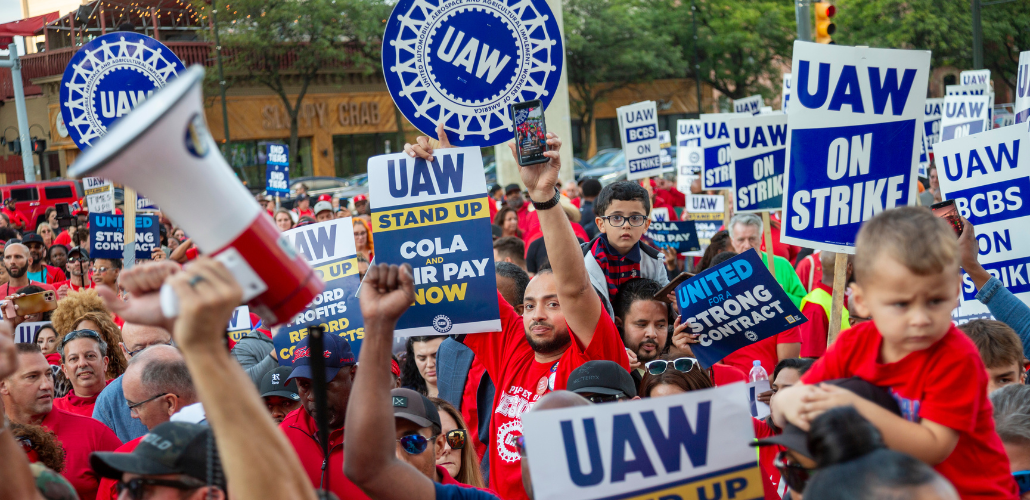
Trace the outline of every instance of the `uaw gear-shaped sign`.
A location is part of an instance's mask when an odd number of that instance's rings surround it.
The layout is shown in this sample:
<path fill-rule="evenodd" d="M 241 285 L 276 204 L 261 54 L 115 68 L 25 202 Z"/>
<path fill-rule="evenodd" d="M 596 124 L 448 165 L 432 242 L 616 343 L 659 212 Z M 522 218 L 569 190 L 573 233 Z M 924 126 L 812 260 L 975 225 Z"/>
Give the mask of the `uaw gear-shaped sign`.
<path fill-rule="evenodd" d="M 61 113 L 69 134 L 79 148 L 85 150 L 92 146 L 98 138 L 103 137 L 115 120 L 127 114 L 170 80 L 186 70 L 184 65 L 173 52 L 154 38 L 130 32 L 115 32 L 96 38 L 82 46 L 72 57 L 64 72 L 60 87 L 60 103 Z"/>
<path fill-rule="evenodd" d="M 458 146 L 492 146 L 512 139 L 514 131 L 508 108 L 511 103 L 540 99 L 546 108 L 555 94 L 562 71 L 563 51 L 559 27 L 545 0 L 400 0 L 393 10 L 384 35 L 389 44 L 382 52 L 384 75 L 394 101 L 406 118 L 424 133 L 434 136 L 438 125 L 442 122 L 451 143 Z"/>

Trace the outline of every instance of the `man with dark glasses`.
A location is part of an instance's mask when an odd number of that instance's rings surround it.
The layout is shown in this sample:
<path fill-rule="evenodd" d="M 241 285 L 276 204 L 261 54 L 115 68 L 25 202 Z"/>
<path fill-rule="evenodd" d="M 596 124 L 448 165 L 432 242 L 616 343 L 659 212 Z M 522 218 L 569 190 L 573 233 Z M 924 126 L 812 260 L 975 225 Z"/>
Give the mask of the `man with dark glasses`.
<path fill-rule="evenodd" d="M 90 460 L 93 469 L 103 477 L 117 480 L 116 489 L 119 493 L 119 498 L 157 500 L 223 500 L 227 497 L 225 477 L 210 428 L 204 425 L 181 422 L 167 422 L 157 426 L 148 433 L 131 453 L 94 453 Z"/>
<path fill-rule="evenodd" d="M 464 485 L 453 479 L 443 467 L 436 465 L 437 450 L 444 445 L 443 439 L 452 440 L 452 446 L 460 443 L 459 447 L 464 447 L 464 437 L 456 435 L 446 436 L 441 434 L 442 426 L 438 410 L 430 400 L 416 391 L 404 387 L 391 390 L 391 400 L 393 407 L 397 440 L 396 453 L 397 458 L 411 465 L 436 483 Z"/>

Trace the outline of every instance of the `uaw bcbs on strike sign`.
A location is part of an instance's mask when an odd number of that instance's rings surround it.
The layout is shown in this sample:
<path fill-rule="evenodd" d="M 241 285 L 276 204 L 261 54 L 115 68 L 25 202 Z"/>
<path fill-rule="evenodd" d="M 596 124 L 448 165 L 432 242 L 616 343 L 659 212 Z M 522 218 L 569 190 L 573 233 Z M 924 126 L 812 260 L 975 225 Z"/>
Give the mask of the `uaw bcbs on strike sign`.
<path fill-rule="evenodd" d="M 400 0 L 393 10 L 383 38 L 390 43 L 383 50 L 383 68 L 386 81 L 395 103 L 408 120 L 424 133 L 435 137 L 438 123 L 443 123 L 451 143 L 458 146 L 492 146 L 514 138 L 508 108 L 511 103 L 540 99 L 546 107 L 554 96 L 562 70 L 563 52 L 559 27 L 545 0 Z"/>
<path fill-rule="evenodd" d="M 86 150 L 105 134 L 114 121 L 128 113 L 156 91 L 185 70 L 184 65 L 173 52 L 154 38 L 130 32 L 116 32 L 98 37 L 83 45 L 72 57 L 64 72 L 60 87 L 60 109 L 68 133 L 80 149 Z"/>

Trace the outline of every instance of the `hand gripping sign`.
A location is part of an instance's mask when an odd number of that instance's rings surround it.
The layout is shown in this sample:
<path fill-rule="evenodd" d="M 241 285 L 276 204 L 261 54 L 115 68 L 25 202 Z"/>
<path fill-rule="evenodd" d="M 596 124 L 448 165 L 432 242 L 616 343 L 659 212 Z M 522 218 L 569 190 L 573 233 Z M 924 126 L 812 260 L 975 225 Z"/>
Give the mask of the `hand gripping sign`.
<path fill-rule="evenodd" d="M 436 149 L 432 163 L 403 153 L 371 157 L 368 165 L 370 196 L 377 262 L 393 264 L 410 263 L 413 269 L 416 301 L 399 320 L 395 332 L 396 336 L 459 334 L 501 331 L 491 237 L 489 202 L 479 147 Z"/>
<path fill-rule="evenodd" d="M 988 114 L 991 99 L 988 95 L 954 94 L 944 97 L 943 115 L 941 121 L 941 142 L 982 132 L 991 129 Z"/>
<path fill-rule="evenodd" d="M 68 133 L 80 149 L 87 149 L 106 133 L 115 120 L 131 111 L 169 81 L 185 71 L 185 67 L 172 51 L 154 38 L 130 32 L 115 32 L 95 38 L 82 46 L 71 58 L 64 72 L 60 87 L 60 108 Z"/>
<path fill-rule="evenodd" d="M 280 365 L 291 365 L 293 357 L 293 349 L 308 333 L 309 326 L 322 325 L 326 334 L 337 335 L 347 340 L 357 356 L 364 334 L 363 321 L 358 300 L 356 294 L 360 284 L 353 232 L 352 218 L 343 218 L 295 228 L 285 232 L 284 236 L 309 263 L 325 285 L 325 289 L 303 310 L 279 328 L 273 339 L 273 343 Z"/>
<path fill-rule="evenodd" d="M 547 107 L 556 92 L 561 75 L 564 53 L 558 23 L 545 0 L 399 0 L 386 24 L 382 54 L 382 64 L 387 85 L 395 103 L 407 119 L 425 134 L 435 137 L 438 123 L 443 123 L 451 145 L 491 147 L 512 139 L 514 133 L 508 107 L 512 103 L 538 99 Z"/>
<path fill-rule="evenodd" d="M 731 139 L 729 127 L 726 122 L 732 119 L 752 116 L 746 113 L 719 113 L 717 114 L 702 114 L 700 118 L 702 123 L 701 146 L 704 150 L 704 162 L 702 172 L 702 189 L 732 189 L 730 146 Z"/>
<path fill-rule="evenodd" d="M 620 130 L 627 166 L 627 180 L 632 180 L 656 176 L 662 173 L 656 105 L 654 101 L 645 101 L 618 108 L 617 113 Z"/>
<path fill-rule="evenodd" d="M 786 159 L 787 114 L 774 114 L 735 119 L 729 122 L 733 137 L 730 150 L 734 168 L 732 179 L 736 213 L 770 212 L 781 209 L 783 202 L 782 182 Z"/>
<path fill-rule="evenodd" d="M 691 327 L 691 333 L 699 334 L 698 343 L 692 345 L 692 351 L 700 363 L 707 368 L 733 352 L 799 325 L 807 321 L 765 266 L 755 250 L 751 249 L 703 272 L 679 285 L 675 291 L 678 313 Z"/>
<path fill-rule="evenodd" d="M 1030 51 L 1025 51 L 1020 53 L 1017 73 L 1015 99 L 1013 109 L 1015 115 L 1014 120 L 1016 124 L 1024 123 L 1030 121 Z"/>
<path fill-rule="evenodd" d="M 727 386 L 696 391 L 668 397 L 654 398 L 611 404 L 528 412 L 522 415 L 523 431 L 536 500 L 761 499 L 764 493 L 754 449 L 747 445 L 755 438 L 745 384 L 732 384 Z"/>
<path fill-rule="evenodd" d="M 1030 305 L 1030 233 L 1026 229 L 1030 223 L 1030 137 L 1023 127 L 1006 127 L 939 143 L 936 152 L 939 178 L 943 199 L 954 199 L 959 212 L 975 226 L 981 264 L 1017 297 Z M 975 300 L 976 288 L 967 274 L 963 273 L 961 304 L 962 310 L 973 314 L 987 312 L 986 306 Z"/>
<path fill-rule="evenodd" d="M 784 243 L 852 254 L 856 235 L 861 224 L 883 210 L 913 203 L 916 195 L 914 180 L 917 172 L 924 111 L 923 107 L 931 56 L 925 51 L 861 48 L 796 41 L 794 45 L 792 73 L 794 80 L 791 107 L 788 117 L 788 161 L 785 174 L 782 237 Z"/>

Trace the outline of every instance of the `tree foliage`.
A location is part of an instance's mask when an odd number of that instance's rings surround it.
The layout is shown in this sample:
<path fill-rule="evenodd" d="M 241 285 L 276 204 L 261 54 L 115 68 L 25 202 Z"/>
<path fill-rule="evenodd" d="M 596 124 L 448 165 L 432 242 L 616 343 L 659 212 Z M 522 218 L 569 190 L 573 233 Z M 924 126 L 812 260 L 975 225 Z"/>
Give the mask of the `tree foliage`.
<path fill-rule="evenodd" d="M 381 38 L 390 7 L 380 0 L 220 0 L 210 7 L 201 0 L 195 0 L 195 6 L 207 15 L 217 8 L 217 21 L 227 84 L 246 83 L 266 86 L 281 99 L 290 121 L 290 153 L 298 156 L 298 116 L 310 85 L 320 74 L 354 72 L 369 74 L 379 69 Z M 211 70 L 208 76 L 216 81 L 217 75 Z"/>

